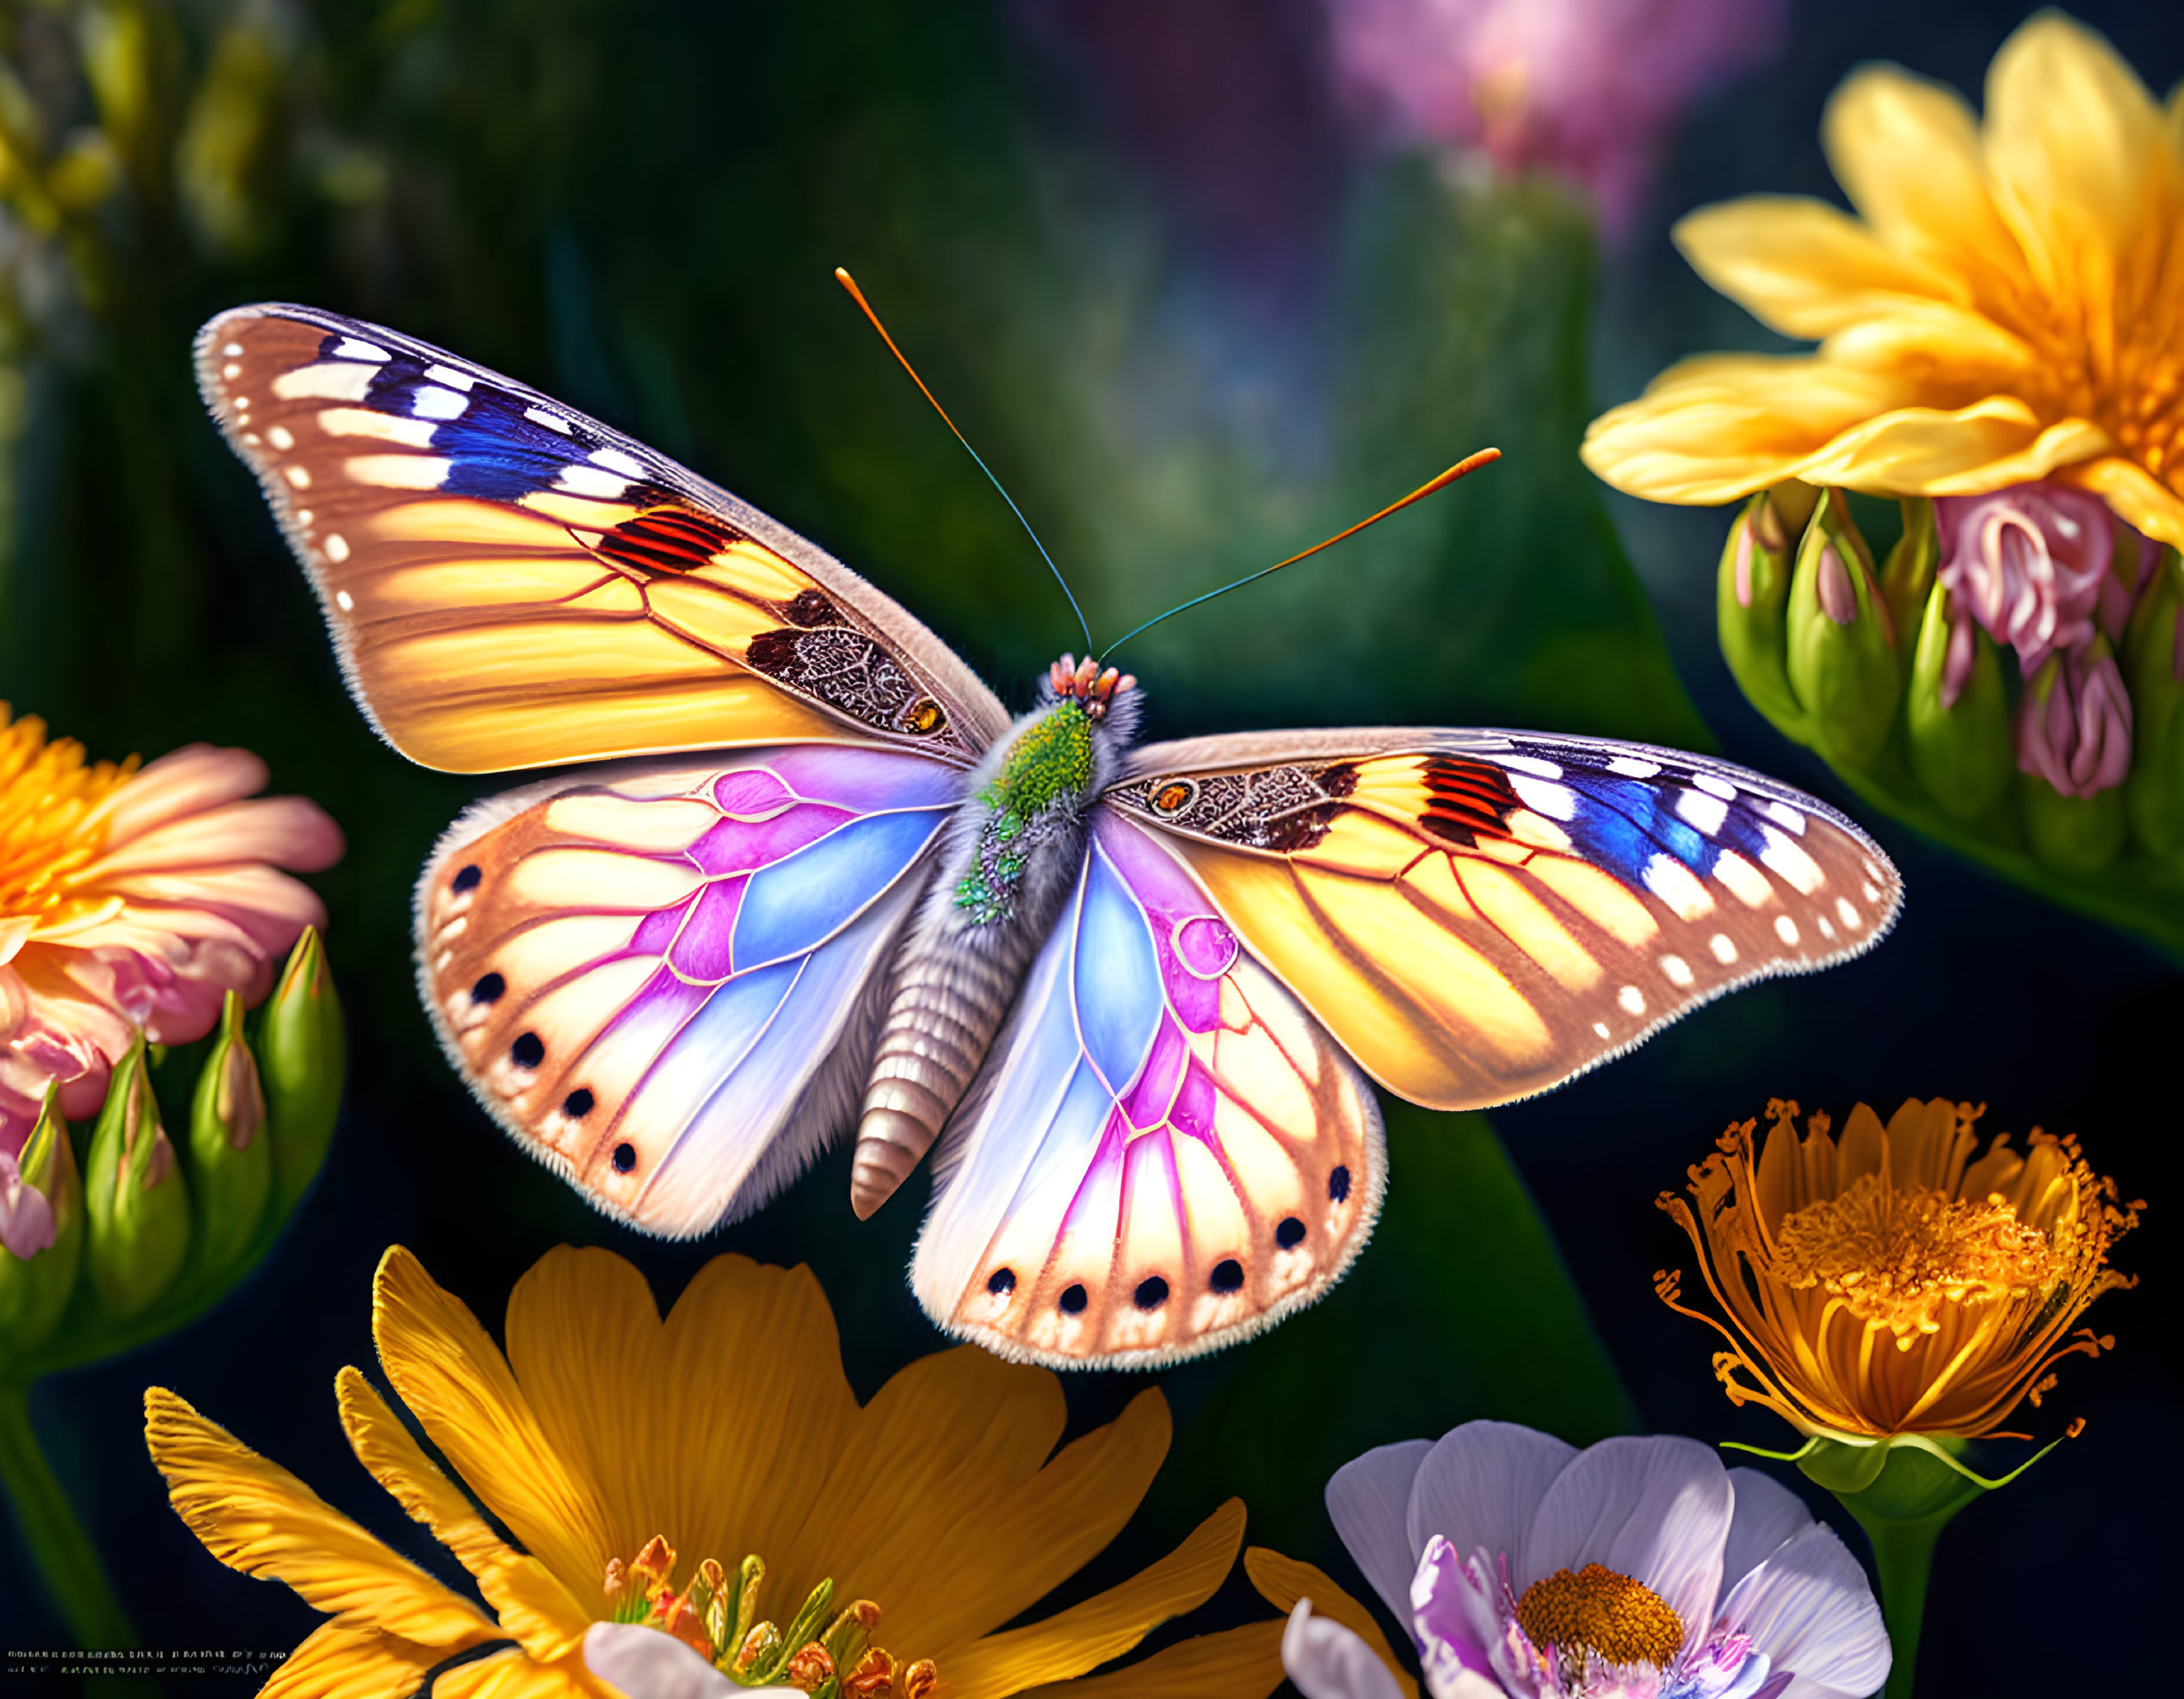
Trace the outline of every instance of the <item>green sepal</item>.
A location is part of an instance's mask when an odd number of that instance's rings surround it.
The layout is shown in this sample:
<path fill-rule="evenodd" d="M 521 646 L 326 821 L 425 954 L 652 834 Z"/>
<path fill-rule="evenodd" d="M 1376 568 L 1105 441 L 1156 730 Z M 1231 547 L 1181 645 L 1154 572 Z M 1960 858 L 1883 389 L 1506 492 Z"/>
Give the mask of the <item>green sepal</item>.
<path fill-rule="evenodd" d="M 1717 602 L 1718 638 L 1723 654 L 1742 692 L 1780 730 L 1801 739 L 1805 734 L 1805 713 L 1790 686 L 1786 667 L 1786 613 L 1792 575 L 1791 539 L 1796 533 L 1785 523 L 1781 503 L 1769 491 L 1754 496 L 1730 529 L 1718 571 Z"/>
<path fill-rule="evenodd" d="M 316 929 L 306 929 L 292 952 L 275 991 L 267 1004 L 258 1038 L 258 1065 L 265 1097 L 274 1172 L 274 1209 L 284 1220 L 307 1189 L 323 1164 L 337 1119 L 345 1078 L 346 1039 L 340 1005 L 321 938 Z"/>
<path fill-rule="evenodd" d="M 140 1035 L 113 1069 L 106 1101 L 93 1130 L 86 1164 L 85 1190 L 88 1220 L 88 1258 L 92 1282 L 108 1314 L 125 1320 L 144 1311 L 167 1291 L 188 1255 L 191 1230 L 190 1197 L 177 1155 L 165 1132 L 150 1078 L 145 1042 Z"/>
<path fill-rule="evenodd" d="M 201 1071 L 194 1098 L 188 1138 L 191 1172 L 196 1195 L 197 1226 L 194 1272 L 200 1274 L 225 1269 L 243 1259 L 256 1239 L 273 1181 L 272 1146 L 266 1134 L 267 1106 L 256 1063 L 243 1035 L 243 1000 L 231 989 L 226 995 L 214 1045 Z"/>
<path fill-rule="evenodd" d="M 2126 814 L 2136 840 L 2154 855 L 2173 860 L 2184 858 L 2184 652 L 2180 652 L 2179 624 L 2184 618 L 2184 559 L 2175 547 L 2163 547 L 2153 578 L 2144 593 L 2125 631 L 2122 669 L 2133 713 L 2133 761 L 2124 789 Z"/>
<path fill-rule="evenodd" d="M 1906 732 L 1911 765 L 1921 784 L 1937 805 L 1955 819 L 1974 821 L 1991 813 L 2007 797 L 2016 766 L 2008 701 L 1998 650 L 1990 638 L 1973 621 L 1974 665 L 1954 704 L 1943 706 L 1942 679 L 1952 635 L 1947 590 L 1932 584 L 1921 619 L 1905 706 Z"/>
<path fill-rule="evenodd" d="M 1940 550 L 1935 511 L 1932 497 L 1904 497 L 1900 504 L 1903 531 L 1891 551 L 1880 576 L 1882 590 L 1891 615 L 1892 630 L 1899 638 L 1916 627 L 1937 576 Z"/>
<path fill-rule="evenodd" d="M 54 1239 L 45 1250 L 24 1260 L 0 1247 L 0 1354 L 19 1352 L 38 1344 L 52 1333 L 74 1289 L 85 1239 L 83 1189 L 68 1128 L 58 1108 L 58 1086 L 49 1087 L 41 1113 L 18 1158 L 22 1179 L 42 1193 L 53 1216 Z"/>
<path fill-rule="evenodd" d="M 1862 769 L 1869 765 L 1888 738 L 1903 689 L 1902 667 L 1886 604 L 1876 580 L 1869 547 L 1852 520 L 1842 491 L 1825 490 L 1799 544 L 1788 598 L 1786 669 L 1791 689 L 1808 716 L 1811 745 L 1832 763 Z M 1840 624 L 1823 602 L 1823 576 L 1834 571 L 1831 562 L 1840 562 L 1852 596 L 1849 621 Z"/>

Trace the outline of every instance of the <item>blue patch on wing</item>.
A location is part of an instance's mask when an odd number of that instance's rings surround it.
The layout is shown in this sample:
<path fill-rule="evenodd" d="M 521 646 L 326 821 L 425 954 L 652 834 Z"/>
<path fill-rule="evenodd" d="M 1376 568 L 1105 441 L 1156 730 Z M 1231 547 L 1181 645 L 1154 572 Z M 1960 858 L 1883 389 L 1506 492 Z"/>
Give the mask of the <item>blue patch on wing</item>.
<path fill-rule="evenodd" d="M 1564 783 L 1597 806 L 1580 806 L 1573 819 L 1564 824 L 1581 851 L 1634 883 L 1654 854 L 1665 850 L 1696 874 L 1712 870 L 1719 850 L 1705 835 L 1674 812 L 1668 789 L 1681 790 L 1682 785 L 1663 788 L 1644 782 L 1591 773 L 1565 771 Z"/>
<path fill-rule="evenodd" d="M 1072 985 L 1084 1049 L 1109 1086 L 1117 1093 L 1126 1093 L 1138 1077 L 1165 1005 L 1158 966 L 1144 914 L 1102 851 L 1095 846 L 1089 860 L 1072 970 Z"/>
<path fill-rule="evenodd" d="M 898 879 L 932 838 L 946 816 L 943 810 L 914 810 L 865 816 L 750 875 L 737 913 L 732 946 L 734 961 L 755 965 L 808 952 L 843 926 Z"/>

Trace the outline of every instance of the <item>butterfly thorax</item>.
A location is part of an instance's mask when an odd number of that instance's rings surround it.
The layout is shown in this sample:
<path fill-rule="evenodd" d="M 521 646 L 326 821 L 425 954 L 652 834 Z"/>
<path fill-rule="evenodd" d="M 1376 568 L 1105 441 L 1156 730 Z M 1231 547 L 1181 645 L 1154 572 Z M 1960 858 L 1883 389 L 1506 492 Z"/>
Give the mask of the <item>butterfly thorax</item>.
<path fill-rule="evenodd" d="M 975 1077 L 1040 944 L 1059 915 L 1082 862 L 1089 806 L 1117 775 L 1137 722 L 1135 680 L 1064 657 L 1042 683 L 1040 702 L 994 744 L 970 778 L 937 878 L 894 956 L 890 996 L 867 1088 L 853 1180 L 853 1204 L 867 1215 L 892 1192 L 933 1142 Z"/>

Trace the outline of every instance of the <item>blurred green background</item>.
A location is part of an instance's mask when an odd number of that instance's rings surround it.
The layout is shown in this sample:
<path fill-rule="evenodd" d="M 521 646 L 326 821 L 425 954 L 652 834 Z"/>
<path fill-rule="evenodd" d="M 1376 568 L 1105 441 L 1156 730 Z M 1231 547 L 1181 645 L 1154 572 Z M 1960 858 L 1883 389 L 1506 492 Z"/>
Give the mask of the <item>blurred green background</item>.
<path fill-rule="evenodd" d="M 1879 3 L 1798 12 L 1777 64 L 1699 107 L 1639 228 L 1604 260 L 1585 204 L 1545 177 L 1505 181 L 1351 145 L 1326 71 L 1320 10 L 1303 0 L 768 6 L 670 0 L 219 0 L 15 4 L 0 10 L 0 697 L 108 757 L 203 739 L 250 746 L 342 823 L 350 854 L 319 883 L 351 1027 L 355 1085 L 331 1164 L 299 1226 L 245 1294 L 182 1340 L 43 1388 L 37 1416 L 148 1644 L 293 1645 L 312 1619 L 287 1592 L 221 1570 L 170 1516 L 135 1433 L 142 1385 L 168 1384 L 441 1574 L 454 1573 L 347 1456 L 333 1418 L 332 1368 L 368 1358 L 369 1268 L 398 1239 L 493 1324 L 512 1281 L 552 1243 L 608 1243 L 642 1264 L 664 1301 L 719 1249 L 814 1264 L 835 1303 L 860 1391 L 940 1342 L 903 1287 L 924 1183 L 860 1228 L 839 1151 L 774 1210 L 694 1246 L 652 1244 L 611 1226 L 498 1136 L 445 1066 L 414 998 L 406 908 L 417 865 L 465 801 L 503 786 L 424 773 L 377 742 L 346 697 L 305 584 L 191 388 L 189 336 L 213 310 L 252 299 L 296 299 L 396 325 L 559 396 L 684 460 L 815 539 L 903 600 L 1021 707 L 1035 671 L 1078 639 L 1064 602 L 1011 517 L 830 279 L 845 264 L 1064 565 L 1100 638 L 1337 530 L 1489 442 L 1504 461 L 1324 557 L 1153 631 L 1131 647 L 1157 737 L 1262 725 L 1414 722 L 1585 731 L 1731 753 L 1840 799 L 1822 770 L 1742 707 L 1711 650 L 1711 574 L 1722 517 L 1608 507 L 1575 455 L 1585 421 L 1688 348 L 1767 342 L 1682 276 L 1662 232 L 1692 201 L 1752 188 L 1826 189 L 1811 140 L 1824 90 L 1857 59 L 1885 53 L 1971 84 L 2014 10 L 1954 5 L 1912 27 Z M 1165 1377 L 1179 1436 L 1144 1517 L 1081 1587 L 1144 1561 L 1233 1491 L 1249 1498 L 1252 1535 L 1356 1580 L 1319 1509 L 1326 1474 L 1360 1449 L 1490 1413 L 1587 1440 L 1639 1425 L 1774 1440 L 1719 1400 L 1703 1338 L 1652 1306 L 1648 1276 L 1677 1254 L 1650 1199 L 1769 1094 L 1833 1105 L 1941 1090 L 1996 1102 L 1995 1127 L 2067 1123 L 2136 1195 L 2165 1098 L 2139 1041 L 2184 1010 L 2168 966 L 1929 856 L 1897 834 L 1913 916 L 1881 953 L 1818 980 L 1750 992 L 1538 1106 L 1481 1118 L 1392 1112 L 1391 1209 L 1354 1276 L 1323 1306 L 1247 1347 Z M 1978 1514 L 2151 1599 L 2164 1572 L 2116 1544 L 2081 1473 L 2051 1502 L 2036 1478 Z M 2138 1444 L 2175 1438 L 2174 1358 L 2086 1369 Z M 1929 1648 L 1971 1639 L 1965 1669 L 2025 1670 L 1969 1626 L 1993 1572 L 1938 1579 Z M 0 1627 L 11 1644 L 55 1632 L 22 1571 L 0 1578 Z M 2122 7 L 2107 26 L 2157 84 L 2180 65 L 2175 28 L 2134 42 Z M 1105 1420 L 1142 1381 L 1073 1376 L 1077 1419 Z M 1238 1577 L 1206 1622 L 1262 1615 Z"/>

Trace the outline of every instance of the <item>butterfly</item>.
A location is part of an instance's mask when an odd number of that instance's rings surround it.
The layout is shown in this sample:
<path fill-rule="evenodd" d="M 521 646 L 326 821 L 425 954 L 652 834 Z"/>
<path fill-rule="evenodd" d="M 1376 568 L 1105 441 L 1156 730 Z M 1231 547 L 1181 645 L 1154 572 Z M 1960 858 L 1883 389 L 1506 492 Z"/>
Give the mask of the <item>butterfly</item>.
<path fill-rule="evenodd" d="M 1699 1003 L 1765 976 L 1826 967 L 1871 945 L 1894 920 L 1902 886 L 1885 856 L 1845 818 L 1798 791 L 1716 759 L 1592 738 L 1488 730 L 1314 729 L 1138 744 L 1136 681 L 1064 655 L 1016 716 L 933 633 L 817 546 L 645 446 L 510 380 L 392 331 L 308 307 L 264 304 L 220 313 L 197 338 L 201 386 L 226 438 L 257 476 L 321 600 L 346 677 L 373 725 L 412 761 L 460 773 L 591 764 L 475 805 L 444 834 L 416 889 L 418 982 L 448 1057 L 500 1126 L 610 1216 L 657 1235 L 694 1236 L 760 1207 L 854 1123 L 853 1208 L 869 1216 L 939 1140 L 911 1284 L 937 1325 L 1005 1356 L 1058 1365 L 1157 1366 L 1229 1344 L 1322 1295 L 1358 1255 L 1382 1203 L 1387 1163 L 1373 1084 L 1435 1109 L 1483 1108 L 1538 1093 L 1621 1053 Z"/>

